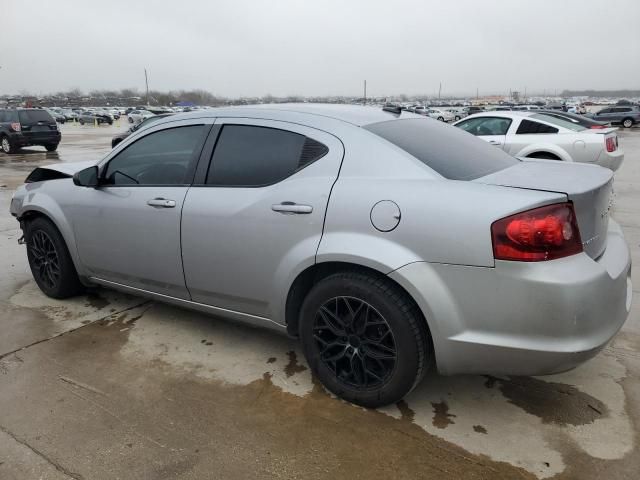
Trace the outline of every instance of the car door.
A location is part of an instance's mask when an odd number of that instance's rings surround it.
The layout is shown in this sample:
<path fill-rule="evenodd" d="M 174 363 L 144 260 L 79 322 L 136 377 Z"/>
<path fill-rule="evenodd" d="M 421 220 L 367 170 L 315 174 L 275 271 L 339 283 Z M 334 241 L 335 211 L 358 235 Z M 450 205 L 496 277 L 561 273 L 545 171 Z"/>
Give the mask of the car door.
<path fill-rule="evenodd" d="M 596 120 L 601 121 L 607 123 L 611 121 L 612 119 L 613 113 L 611 108 L 606 108 L 596 112 L 596 113 L 594 117 Z"/>
<path fill-rule="evenodd" d="M 100 185 L 96 188 L 84 188 L 74 199 L 74 205 L 68 206 L 72 213 L 73 226 L 80 259 L 92 277 L 157 293 L 185 299 L 189 298 L 184 280 L 180 248 L 180 217 L 185 195 L 193 179 L 197 160 L 213 120 L 196 120 L 172 122 L 153 127 L 141 135 L 128 139 L 100 164 Z"/>
<path fill-rule="evenodd" d="M 509 118 L 497 116 L 483 116 L 481 117 L 469 118 L 458 123 L 455 125 L 466 131 L 475 135 L 489 143 L 501 149 L 505 149 L 507 131 L 512 122 Z"/>
<path fill-rule="evenodd" d="M 337 177 L 343 156 L 342 143 L 335 137 L 325 132 L 295 124 L 268 120 L 223 118 L 217 120 L 203 153 L 204 167 L 199 166 L 194 185 L 189 191 L 184 203 L 182 223 L 182 251 L 186 283 L 194 301 L 228 310 L 274 319 L 277 303 L 286 297 L 288 285 L 302 269 L 313 264 L 322 233 L 325 212 L 331 189 Z"/>

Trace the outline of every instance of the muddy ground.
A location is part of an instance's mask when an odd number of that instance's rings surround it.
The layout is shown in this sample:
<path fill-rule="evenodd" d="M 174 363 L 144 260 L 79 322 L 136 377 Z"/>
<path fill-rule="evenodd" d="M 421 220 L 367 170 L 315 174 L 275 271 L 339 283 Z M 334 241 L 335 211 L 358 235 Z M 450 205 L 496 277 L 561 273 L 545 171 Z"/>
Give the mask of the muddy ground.
<path fill-rule="evenodd" d="M 124 122 L 110 127 L 64 125 L 60 151 L 48 154 L 38 146 L 10 156 L 0 154 L 0 424 L 0 479 L 89 479 L 305 478 L 570 479 L 636 479 L 640 470 L 638 443 L 640 410 L 640 269 L 633 273 L 635 297 L 629 321 L 610 346 L 590 362 L 571 372 L 547 377 L 500 378 L 485 376 L 442 377 L 432 372 L 404 402 L 376 411 L 358 408 L 330 396 L 312 379 L 296 342 L 268 331 L 239 326 L 216 318 L 102 289 L 63 303 L 44 297 L 32 281 L 16 222 L 7 214 L 11 193 L 33 167 L 51 162 L 96 159 L 109 151 L 110 137 L 127 126 Z M 620 133 L 627 160 L 616 176 L 616 200 L 613 216 L 623 225 L 636 265 L 640 265 L 640 131 Z"/>

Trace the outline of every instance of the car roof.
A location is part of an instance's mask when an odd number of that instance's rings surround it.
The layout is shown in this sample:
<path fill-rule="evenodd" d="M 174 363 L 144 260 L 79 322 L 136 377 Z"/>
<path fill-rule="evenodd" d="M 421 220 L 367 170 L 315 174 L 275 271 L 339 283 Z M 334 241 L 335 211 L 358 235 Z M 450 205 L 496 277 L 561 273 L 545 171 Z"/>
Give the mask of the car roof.
<path fill-rule="evenodd" d="M 209 117 L 237 117 L 256 116 L 263 117 L 266 113 L 270 118 L 285 120 L 292 114 L 299 118 L 300 116 L 307 117 L 310 121 L 315 117 L 324 117 L 358 126 L 362 126 L 402 118 L 424 118 L 420 116 L 404 111 L 398 114 L 386 111 L 380 107 L 337 104 L 320 104 L 290 103 L 288 104 L 268 104 L 244 106 L 223 107 L 178 114 L 172 116 L 172 120 L 181 119 Z"/>
<path fill-rule="evenodd" d="M 515 110 L 501 111 L 495 110 L 493 111 L 484 111 L 480 113 L 474 114 L 473 113 L 473 117 L 489 117 L 498 115 L 499 116 L 510 118 L 523 117 L 527 117 L 542 113 L 538 110 Z M 466 117 L 471 118 L 472 116 Z"/>

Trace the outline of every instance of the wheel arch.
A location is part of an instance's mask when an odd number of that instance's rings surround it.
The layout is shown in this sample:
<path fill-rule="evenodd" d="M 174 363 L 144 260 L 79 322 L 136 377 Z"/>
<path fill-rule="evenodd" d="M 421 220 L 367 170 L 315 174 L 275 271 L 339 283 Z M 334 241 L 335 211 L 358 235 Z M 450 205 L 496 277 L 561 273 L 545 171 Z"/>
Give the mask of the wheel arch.
<path fill-rule="evenodd" d="M 308 267 L 297 275 L 290 287 L 287 296 L 285 310 L 285 321 L 288 334 L 297 338 L 298 334 L 299 315 L 302 304 L 305 298 L 314 285 L 331 275 L 336 273 L 350 271 L 356 271 L 384 279 L 406 294 L 414 303 L 421 316 L 424 325 L 427 330 L 431 351 L 433 352 L 432 330 L 426 315 L 420 305 L 407 289 L 400 283 L 381 271 L 374 268 L 355 263 L 339 261 L 326 261 L 328 262 L 317 263 Z"/>
<path fill-rule="evenodd" d="M 21 224 L 39 217 L 49 220 L 59 232 L 64 240 L 77 272 L 82 282 L 86 284 L 86 275 L 79 258 L 77 248 L 71 227 L 60 210 L 59 215 L 39 205 L 30 205 L 17 217 Z"/>
<path fill-rule="evenodd" d="M 560 147 L 555 145 L 549 144 L 532 144 L 527 146 L 513 156 L 520 157 L 529 157 L 536 154 L 549 154 L 555 156 L 559 160 L 570 162 L 573 161 L 572 157 L 564 150 Z"/>

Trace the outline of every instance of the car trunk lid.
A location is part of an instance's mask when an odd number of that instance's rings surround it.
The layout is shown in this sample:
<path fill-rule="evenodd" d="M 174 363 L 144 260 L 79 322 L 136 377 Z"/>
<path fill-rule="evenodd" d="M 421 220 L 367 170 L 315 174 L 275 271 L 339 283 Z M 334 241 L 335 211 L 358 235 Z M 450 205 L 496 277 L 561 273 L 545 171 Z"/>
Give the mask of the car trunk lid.
<path fill-rule="evenodd" d="M 553 160 L 525 160 L 518 164 L 473 181 L 486 184 L 553 192 L 565 194 L 574 205 L 584 250 L 591 258 L 597 258 L 605 251 L 609 216 L 613 198 L 613 171 L 597 166 L 561 162 Z"/>

